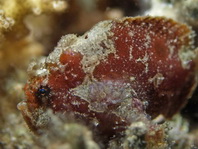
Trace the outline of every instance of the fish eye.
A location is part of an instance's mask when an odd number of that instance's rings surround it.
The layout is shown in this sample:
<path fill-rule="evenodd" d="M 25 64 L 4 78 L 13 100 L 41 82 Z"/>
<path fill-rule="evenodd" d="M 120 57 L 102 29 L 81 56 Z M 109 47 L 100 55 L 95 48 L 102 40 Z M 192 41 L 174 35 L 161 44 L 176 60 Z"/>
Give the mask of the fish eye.
<path fill-rule="evenodd" d="M 47 86 L 40 86 L 37 91 L 36 94 L 36 95 L 38 98 L 47 97 L 48 96 L 50 92 L 50 88 Z"/>

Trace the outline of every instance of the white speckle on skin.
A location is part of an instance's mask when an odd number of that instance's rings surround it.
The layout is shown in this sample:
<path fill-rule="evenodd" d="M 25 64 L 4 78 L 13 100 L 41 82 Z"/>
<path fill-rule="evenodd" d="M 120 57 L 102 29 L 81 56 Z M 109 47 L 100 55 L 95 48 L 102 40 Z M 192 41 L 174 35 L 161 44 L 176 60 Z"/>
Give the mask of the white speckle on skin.
<path fill-rule="evenodd" d="M 147 34 L 146 37 L 146 41 L 144 43 L 145 48 L 148 49 L 151 45 L 151 39 L 150 35 Z"/>
<path fill-rule="evenodd" d="M 182 67 L 185 69 L 189 69 L 190 67 L 190 63 L 192 60 L 193 59 L 198 56 L 195 54 L 195 50 L 194 52 L 191 47 L 185 47 L 183 46 L 179 52 L 179 57 L 181 61 Z"/>
<path fill-rule="evenodd" d="M 129 52 L 129 60 L 132 60 L 133 58 L 132 52 L 133 50 L 133 46 L 130 45 Z"/>
<path fill-rule="evenodd" d="M 134 36 L 134 32 L 133 31 L 129 31 L 128 35 L 132 38 Z"/>
<path fill-rule="evenodd" d="M 131 76 L 130 79 L 130 81 L 135 81 L 135 77 Z"/>
<path fill-rule="evenodd" d="M 153 83 L 153 84 L 157 89 L 161 83 L 162 83 L 165 78 L 164 77 L 161 73 L 157 73 L 154 77 L 148 79 L 150 80 L 147 80 L 151 83 Z"/>
<path fill-rule="evenodd" d="M 148 64 L 149 56 L 146 51 L 145 54 L 143 58 L 140 58 L 136 59 L 136 62 L 140 62 L 145 65 L 145 73 L 148 73 L 149 69 L 148 71 Z"/>

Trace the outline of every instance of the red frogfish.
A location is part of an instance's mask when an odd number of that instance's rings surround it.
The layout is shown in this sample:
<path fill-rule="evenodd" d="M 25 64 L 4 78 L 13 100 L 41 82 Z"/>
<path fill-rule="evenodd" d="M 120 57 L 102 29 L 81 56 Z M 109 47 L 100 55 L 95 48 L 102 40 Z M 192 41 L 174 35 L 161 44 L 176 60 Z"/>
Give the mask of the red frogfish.
<path fill-rule="evenodd" d="M 36 133 L 47 126 L 48 122 L 47 117 L 44 113 L 49 109 L 55 113 L 64 113 L 65 116 L 72 114 L 76 120 L 81 121 L 99 134 L 110 138 L 124 131 L 128 125 L 132 123 L 139 113 L 143 113 L 152 119 L 161 114 L 166 118 L 170 118 L 184 106 L 194 90 L 196 83 L 196 51 L 193 45 L 194 39 L 194 33 L 187 25 L 162 17 L 128 17 L 120 19 L 103 21 L 94 26 L 91 30 L 79 37 L 73 33 L 62 37 L 57 46 L 46 58 L 39 61 L 31 63 L 28 69 L 29 79 L 24 89 L 26 97 L 26 100 L 18 104 L 18 109 L 20 109 L 26 122 L 31 130 Z"/>

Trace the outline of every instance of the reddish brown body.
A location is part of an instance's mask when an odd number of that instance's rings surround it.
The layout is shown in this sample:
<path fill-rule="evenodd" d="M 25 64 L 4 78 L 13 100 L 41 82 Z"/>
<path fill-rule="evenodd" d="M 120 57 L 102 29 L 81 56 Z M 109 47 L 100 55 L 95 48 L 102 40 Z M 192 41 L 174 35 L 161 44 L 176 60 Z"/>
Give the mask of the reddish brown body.
<path fill-rule="evenodd" d="M 54 51 L 47 57 L 43 63 L 32 64 L 29 69 L 30 78 L 25 88 L 27 100 L 19 105 L 19 109 L 21 109 L 25 119 L 31 129 L 35 132 L 43 128 L 48 124 L 44 123 L 38 125 L 38 117 L 42 115 L 49 108 L 55 112 L 59 112 L 67 114 L 73 114 L 76 119 L 81 120 L 87 124 L 97 132 L 105 136 L 110 137 L 125 130 L 125 127 L 137 120 L 140 113 L 149 115 L 153 118 L 161 114 L 168 118 L 171 117 L 183 107 L 191 93 L 196 83 L 195 76 L 195 54 L 193 50 L 193 33 L 187 26 L 166 18 L 139 17 L 135 18 L 126 18 L 119 20 L 101 22 L 90 31 L 78 38 L 74 35 L 70 35 L 63 37 Z"/>

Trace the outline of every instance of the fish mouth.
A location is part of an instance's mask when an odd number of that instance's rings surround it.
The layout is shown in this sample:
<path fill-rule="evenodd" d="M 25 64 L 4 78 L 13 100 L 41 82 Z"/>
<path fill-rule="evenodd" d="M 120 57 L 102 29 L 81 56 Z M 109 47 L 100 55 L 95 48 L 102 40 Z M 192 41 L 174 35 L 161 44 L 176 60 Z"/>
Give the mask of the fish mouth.
<path fill-rule="evenodd" d="M 33 109 L 35 110 L 30 110 L 28 105 L 27 101 L 21 101 L 17 106 L 18 110 L 20 110 L 25 121 L 29 128 L 34 134 L 39 135 L 43 134 L 43 128 L 46 128 L 48 124 L 50 119 L 46 112 L 47 111 L 45 111 L 41 108 Z"/>

